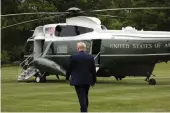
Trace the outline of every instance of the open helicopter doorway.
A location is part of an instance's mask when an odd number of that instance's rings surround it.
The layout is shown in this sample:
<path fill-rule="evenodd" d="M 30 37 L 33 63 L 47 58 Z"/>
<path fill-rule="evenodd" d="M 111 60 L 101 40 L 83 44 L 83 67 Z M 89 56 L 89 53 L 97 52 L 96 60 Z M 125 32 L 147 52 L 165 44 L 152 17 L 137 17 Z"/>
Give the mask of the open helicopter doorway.
<path fill-rule="evenodd" d="M 23 50 L 21 52 L 21 61 L 22 63 L 25 59 L 25 62 L 29 62 L 28 63 L 35 59 L 36 58 L 40 56 L 43 51 L 44 40 L 40 40 L 28 39 L 25 45 Z"/>
<path fill-rule="evenodd" d="M 21 52 L 22 56 L 22 59 L 24 59 L 28 57 L 33 53 L 34 45 L 34 40 L 32 40 L 28 39 L 25 45 L 23 50 L 21 51 L 22 53 Z"/>
<path fill-rule="evenodd" d="M 42 40 L 34 40 L 34 59 L 35 59 L 41 56 L 44 50 L 43 46 L 44 48 L 44 41 L 45 43 L 44 39 L 40 39 Z"/>
<path fill-rule="evenodd" d="M 96 65 L 100 65 L 100 58 L 101 44 L 101 39 L 96 39 L 92 40 L 91 44 L 92 42 L 92 47 L 91 45 L 92 49 L 91 47 L 91 53 L 94 57 L 95 59 L 95 63 Z"/>

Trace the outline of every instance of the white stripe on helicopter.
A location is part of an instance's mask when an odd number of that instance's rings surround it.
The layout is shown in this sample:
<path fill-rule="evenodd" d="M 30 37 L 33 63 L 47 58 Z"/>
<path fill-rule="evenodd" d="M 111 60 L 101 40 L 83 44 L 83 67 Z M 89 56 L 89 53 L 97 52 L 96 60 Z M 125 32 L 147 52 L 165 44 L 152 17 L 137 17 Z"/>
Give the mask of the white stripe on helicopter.
<path fill-rule="evenodd" d="M 112 57 L 121 56 L 157 56 L 158 55 L 159 56 L 170 55 L 170 53 L 159 53 L 157 54 L 102 54 L 99 56 L 114 56 Z M 72 55 L 67 55 L 69 54 L 65 55 L 46 55 L 44 56 L 51 57 L 68 57 Z"/>
<path fill-rule="evenodd" d="M 170 53 L 160 53 L 156 54 L 102 54 L 99 56 L 159 56 L 170 55 Z"/>
<path fill-rule="evenodd" d="M 110 40 L 108 39 L 117 40 L 126 40 L 124 41 L 129 40 L 152 40 L 150 41 L 154 40 L 152 41 L 156 40 L 154 41 L 160 40 L 158 41 L 162 40 L 160 41 L 166 41 L 164 40 L 169 41 L 170 41 L 170 38 L 163 38 L 165 37 L 159 38 L 149 38 L 135 37 L 120 36 L 112 36 L 114 37 L 108 36 L 103 37 L 99 36 L 101 37 L 93 36 L 95 37 L 91 36 L 81 36 L 83 37 L 79 36 L 74 36 L 76 37 L 57 37 L 49 38 L 51 37 L 45 38 L 45 41 L 73 41 L 77 40 L 75 41 L 88 40 L 97 39 L 101 39 Z"/>
<path fill-rule="evenodd" d="M 130 33 L 126 34 L 122 33 L 121 35 L 121 33 L 117 34 L 113 34 L 113 32 L 111 33 L 99 33 L 94 31 L 92 32 L 76 36 L 62 37 L 57 37 L 53 35 L 53 36 L 42 37 L 42 36 L 38 38 L 39 37 L 34 38 L 37 39 L 42 38 L 46 40 L 47 41 L 64 41 L 79 40 L 86 40 L 99 39 L 103 39 L 108 40 L 106 39 L 119 40 L 159 40 L 166 41 L 164 40 L 170 41 L 170 34 L 165 32 L 166 33 L 156 33 L 154 37 L 154 35 L 145 35 L 139 34 L 141 35 L 137 34 L 128 34 Z"/>

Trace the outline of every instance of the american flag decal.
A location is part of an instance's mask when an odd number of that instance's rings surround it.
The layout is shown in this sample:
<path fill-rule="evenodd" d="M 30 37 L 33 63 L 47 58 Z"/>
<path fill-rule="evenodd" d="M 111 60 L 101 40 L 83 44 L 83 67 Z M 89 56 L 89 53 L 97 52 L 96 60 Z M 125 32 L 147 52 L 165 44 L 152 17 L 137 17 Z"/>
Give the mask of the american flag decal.
<path fill-rule="evenodd" d="M 55 30 L 55 28 L 54 27 L 50 27 L 49 29 L 49 33 L 52 34 L 54 34 Z"/>

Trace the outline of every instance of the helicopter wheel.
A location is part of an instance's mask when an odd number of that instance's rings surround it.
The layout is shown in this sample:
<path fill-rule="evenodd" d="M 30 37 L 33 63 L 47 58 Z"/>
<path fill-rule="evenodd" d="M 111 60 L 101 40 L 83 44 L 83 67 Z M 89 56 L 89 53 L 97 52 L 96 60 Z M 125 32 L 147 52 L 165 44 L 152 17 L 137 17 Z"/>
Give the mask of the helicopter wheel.
<path fill-rule="evenodd" d="M 46 82 L 46 76 L 44 75 L 42 76 L 38 74 L 35 79 L 36 82 L 39 83 Z"/>
<path fill-rule="evenodd" d="M 149 83 L 147 84 L 152 85 L 156 85 L 156 80 L 152 78 L 148 81 Z"/>

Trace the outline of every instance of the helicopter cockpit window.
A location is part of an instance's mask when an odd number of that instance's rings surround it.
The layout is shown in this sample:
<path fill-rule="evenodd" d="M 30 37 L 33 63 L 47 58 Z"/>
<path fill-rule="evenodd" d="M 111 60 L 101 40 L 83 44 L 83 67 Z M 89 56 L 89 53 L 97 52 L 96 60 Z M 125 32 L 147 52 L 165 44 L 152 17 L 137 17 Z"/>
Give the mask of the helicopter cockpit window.
<path fill-rule="evenodd" d="M 75 26 L 77 30 L 79 33 L 80 34 L 89 33 L 87 32 L 92 32 L 93 30 L 94 29 L 84 27 L 76 26 Z"/>
<path fill-rule="evenodd" d="M 76 34 L 74 26 L 57 26 L 56 29 L 56 34 L 55 32 L 56 36 L 74 36 L 78 35 Z"/>
<path fill-rule="evenodd" d="M 62 25 L 64 26 L 56 26 L 55 32 L 55 36 L 61 37 L 68 36 L 75 36 L 86 33 L 94 31 L 93 30 L 93 29 L 85 27 L 75 26 L 68 25 L 66 26 Z"/>
<path fill-rule="evenodd" d="M 101 29 L 103 30 L 107 30 L 107 28 L 103 25 L 101 25 Z"/>

